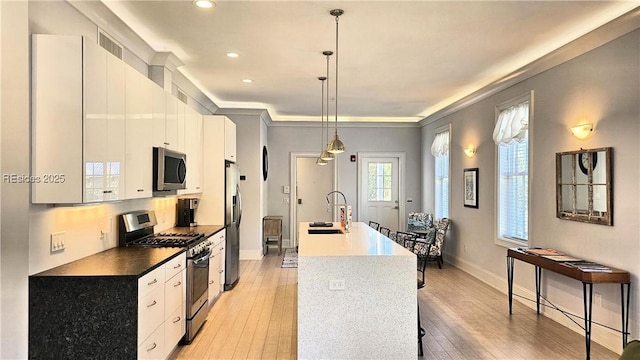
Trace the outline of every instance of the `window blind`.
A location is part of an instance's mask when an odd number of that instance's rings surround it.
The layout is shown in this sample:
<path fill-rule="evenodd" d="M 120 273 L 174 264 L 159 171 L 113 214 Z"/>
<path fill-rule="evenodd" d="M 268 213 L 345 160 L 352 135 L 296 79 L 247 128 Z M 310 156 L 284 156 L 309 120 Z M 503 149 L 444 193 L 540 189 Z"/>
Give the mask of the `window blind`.
<path fill-rule="evenodd" d="M 436 219 L 440 219 L 445 217 L 449 217 L 449 141 L 450 135 L 449 131 L 443 131 L 435 135 L 436 136 L 431 148 L 432 153 L 435 157 L 435 176 L 434 213 Z"/>

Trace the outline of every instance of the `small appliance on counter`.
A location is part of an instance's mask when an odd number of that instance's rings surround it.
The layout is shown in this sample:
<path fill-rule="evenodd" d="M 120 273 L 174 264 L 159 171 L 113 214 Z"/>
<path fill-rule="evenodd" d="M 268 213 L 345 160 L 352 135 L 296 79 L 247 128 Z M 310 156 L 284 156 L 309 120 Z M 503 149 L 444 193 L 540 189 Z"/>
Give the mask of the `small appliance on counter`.
<path fill-rule="evenodd" d="M 177 202 L 177 227 L 192 227 L 197 226 L 196 217 L 195 218 L 197 208 L 199 203 L 199 198 L 180 198 Z"/>

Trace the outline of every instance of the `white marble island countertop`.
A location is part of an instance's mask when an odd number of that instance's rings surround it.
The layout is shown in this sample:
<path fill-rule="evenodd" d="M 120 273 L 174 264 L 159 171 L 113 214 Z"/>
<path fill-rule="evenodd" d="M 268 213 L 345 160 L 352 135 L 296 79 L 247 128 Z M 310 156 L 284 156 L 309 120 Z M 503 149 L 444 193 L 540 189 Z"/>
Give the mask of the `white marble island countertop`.
<path fill-rule="evenodd" d="M 417 359 L 417 292 L 416 255 L 363 223 L 355 222 L 348 233 L 330 234 L 308 234 L 309 223 L 299 223 L 298 279 L 298 358 L 305 359 Z M 332 227 L 314 227 L 311 229 L 340 229 L 340 223 L 334 223 Z"/>
<path fill-rule="evenodd" d="M 412 253 L 362 222 L 354 222 L 349 232 L 341 234 L 308 234 L 308 229 L 338 229 L 342 230 L 339 222 L 335 222 L 332 227 L 310 227 L 308 222 L 300 223 L 299 230 L 299 256 L 407 256 L 414 257 L 416 256 Z"/>

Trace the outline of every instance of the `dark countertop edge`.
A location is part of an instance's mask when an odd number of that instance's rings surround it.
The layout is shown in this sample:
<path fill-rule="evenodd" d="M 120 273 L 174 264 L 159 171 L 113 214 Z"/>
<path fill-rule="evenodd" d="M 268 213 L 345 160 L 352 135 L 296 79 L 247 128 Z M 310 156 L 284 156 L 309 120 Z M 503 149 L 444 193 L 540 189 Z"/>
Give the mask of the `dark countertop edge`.
<path fill-rule="evenodd" d="M 178 256 L 186 252 L 186 248 L 174 248 L 136 247 L 132 248 L 126 247 L 114 247 L 79 259 L 29 276 L 29 278 L 40 277 L 40 278 L 51 277 L 78 278 L 102 277 L 109 278 L 125 278 L 129 277 L 136 278 L 140 278 Z M 148 251 L 153 251 L 159 249 L 170 250 L 176 250 L 173 254 L 168 255 L 157 261 L 153 264 L 146 266 L 139 271 L 123 273 L 122 274 L 89 272 L 85 274 L 77 273 L 65 273 L 65 269 L 73 269 L 74 266 L 82 267 L 93 258 L 97 258 L 104 255 L 108 252 L 118 252 L 122 250 L 127 251 L 126 249 L 138 249 L 139 252 Z"/>

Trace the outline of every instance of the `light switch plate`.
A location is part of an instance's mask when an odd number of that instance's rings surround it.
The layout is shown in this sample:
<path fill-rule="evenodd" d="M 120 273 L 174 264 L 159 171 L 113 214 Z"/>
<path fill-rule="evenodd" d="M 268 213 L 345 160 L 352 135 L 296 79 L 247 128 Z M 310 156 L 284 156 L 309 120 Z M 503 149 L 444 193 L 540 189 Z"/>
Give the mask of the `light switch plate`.
<path fill-rule="evenodd" d="M 283 187 L 283 193 L 285 194 L 289 194 L 290 192 L 290 186 L 286 185 L 284 186 Z"/>
<path fill-rule="evenodd" d="M 50 237 L 51 239 L 51 252 L 58 252 L 64 250 L 65 248 L 66 232 L 58 232 L 56 233 L 52 233 Z"/>

